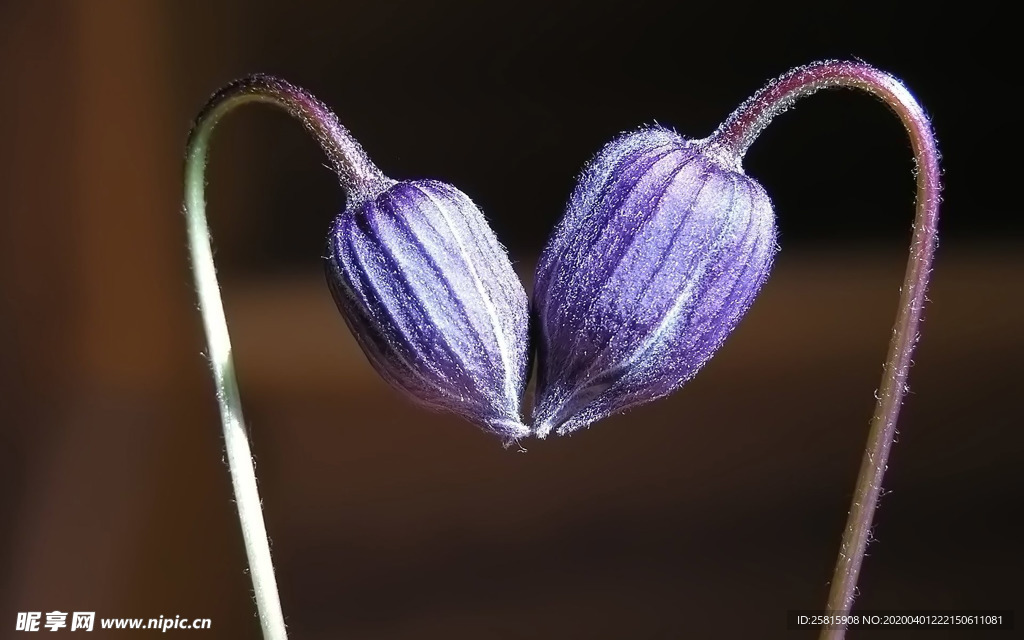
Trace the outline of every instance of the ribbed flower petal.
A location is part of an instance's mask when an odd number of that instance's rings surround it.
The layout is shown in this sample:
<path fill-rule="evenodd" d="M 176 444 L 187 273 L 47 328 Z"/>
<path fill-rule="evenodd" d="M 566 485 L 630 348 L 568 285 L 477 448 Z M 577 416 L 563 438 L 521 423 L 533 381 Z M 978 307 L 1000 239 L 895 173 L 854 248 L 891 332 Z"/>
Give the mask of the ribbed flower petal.
<path fill-rule="evenodd" d="M 761 185 L 740 172 L 727 168 L 707 155 L 699 145 L 663 128 L 649 128 L 622 136 L 605 147 L 589 164 L 570 200 L 564 217 L 538 262 L 533 302 L 539 353 L 539 377 L 533 420 L 535 433 L 544 438 L 552 429 L 563 435 L 630 407 L 664 396 L 683 385 L 708 361 L 747 310 L 768 274 L 776 248 L 775 220 L 771 204 Z"/>
<path fill-rule="evenodd" d="M 528 298 L 504 251 L 480 211 L 465 194 L 449 185 L 434 181 L 397 182 L 381 194 L 344 211 L 335 221 L 328 239 L 327 280 L 338 307 L 373 367 L 389 382 L 421 405 L 456 413 L 509 440 L 528 433 L 520 418 L 520 403 L 527 376 L 528 354 Z"/>

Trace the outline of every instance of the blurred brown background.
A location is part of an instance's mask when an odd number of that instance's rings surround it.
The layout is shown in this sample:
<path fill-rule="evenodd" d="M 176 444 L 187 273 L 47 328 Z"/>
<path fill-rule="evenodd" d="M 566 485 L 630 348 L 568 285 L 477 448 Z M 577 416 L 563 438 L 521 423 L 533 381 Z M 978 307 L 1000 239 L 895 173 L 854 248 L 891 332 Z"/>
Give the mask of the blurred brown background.
<path fill-rule="evenodd" d="M 767 78 L 814 58 L 856 55 L 902 76 L 933 114 L 948 172 L 942 244 L 903 420 L 861 585 L 860 608 L 1014 608 L 1021 602 L 1021 359 L 1024 354 L 1020 204 L 1005 194 L 1007 131 L 976 89 L 996 76 L 985 42 L 999 41 L 996 14 L 899 16 L 863 7 L 767 6 L 755 12 L 678 3 L 324 3 L 8 0 L 0 3 L 0 399 L 0 638 L 12 637 L 17 611 L 94 610 L 102 617 L 211 617 L 216 638 L 259 637 L 188 268 L 180 206 L 181 158 L 190 119 L 215 88 L 250 71 L 274 72 L 308 88 L 332 105 L 382 168 L 394 177 L 437 177 L 457 184 L 483 206 L 529 282 L 531 267 L 581 165 L 615 132 L 655 120 L 700 137 Z M 864 97 L 840 93 L 815 98 L 774 124 L 750 154 L 748 168 L 776 198 L 784 249 L 762 297 L 716 359 L 683 392 L 567 439 L 527 443 L 520 454 L 450 417 L 424 413 L 400 400 L 372 372 L 332 306 L 319 264 L 328 221 L 344 202 L 314 143 L 286 116 L 256 107 L 234 114 L 217 134 L 209 174 L 210 217 L 285 612 L 294 638 L 577 638 L 814 637 L 785 630 L 785 610 L 822 606 L 859 461 L 902 275 L 913 193 L 907 142 L 893 117 Z M 1009 637 L 1003 634 L 934 630 L 851 632 L 850 637 Z"/>

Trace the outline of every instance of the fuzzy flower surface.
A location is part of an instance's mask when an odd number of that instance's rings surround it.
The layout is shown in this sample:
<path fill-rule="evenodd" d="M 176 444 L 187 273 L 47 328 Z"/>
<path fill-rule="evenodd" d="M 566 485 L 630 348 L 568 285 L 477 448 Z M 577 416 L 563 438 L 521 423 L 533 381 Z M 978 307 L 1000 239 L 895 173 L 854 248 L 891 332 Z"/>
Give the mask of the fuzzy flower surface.
<path fill-rule="evenodd" d="M 505 252 L 478 207 L 462 191 L 442 182 L 423 180 L 390 183 L 378 193 L 353 201 L 334 221 L 328 237 L 327 280 L 335 302 L 373 367 L 391 384 L 422 406 L 455 413 L 509 441 L 529 434 L 521 421 L 520 404 L 527 377 L 529 350 L 527 295 Z"/>
<path fill-rule="evenodd" d="M 541 438 L 554 431 L 562 436 L 616 413 L 669 394 L 691 379 L 716 351 L 748 309 L 768 275 L 776 249 L 776 225 L 771 203 L 762 186 L 739 170 L 707 153 L 700 141 L 690 141 L 665 128 L 651 127 L 623 135 L 608 144 L 586 167 L 570 199 L 566 213 L 543 252 L 537 268 L 532 310 L 538 350 L 538 383 L 533 416 L 533 431 Z"/>

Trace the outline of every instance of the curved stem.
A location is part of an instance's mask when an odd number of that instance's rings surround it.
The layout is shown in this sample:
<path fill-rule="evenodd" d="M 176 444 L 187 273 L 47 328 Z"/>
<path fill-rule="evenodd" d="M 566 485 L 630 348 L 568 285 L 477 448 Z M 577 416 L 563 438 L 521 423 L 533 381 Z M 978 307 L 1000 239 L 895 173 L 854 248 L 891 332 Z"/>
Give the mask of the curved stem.
<path fill-rule="evenodd" d="M 302 89 L 271 77 L 253 76 L 232 83 L 213 96 L 200 113 L 188 138 L 184 175 L 184 204 L 190 253 L 198 300 L 208 342 L 209 356 L 219 404 L 227 457 L 264 638 L 268 640 L 284 640 L 286 634 L 249 443 L 246 434 L 225 316 L 213 260 L 209 229 L 205 213 L 204 176 L 210 135 L 219 120 L 237 106 L 251 102 L 262 102 L 280 107 L 303 122 L 325 150 L 350 198 L 363 198 L 379 189 L 387 180 L 328 108 Z"/>
<path fill-rule="evenodd" d="M 796 100 L 824 88 L 847 87 L 863 90 L 882 100 L 901 120 L 909 135 L 916 164 L 917 193 L 914 229 L 900 300 L 876 405 L 831 586 L 827 607 L 829 613 L 848 614 L 855 596 L 856 585 L 871 527 L 906 385 L 913 349 L 919 337 L 919 326 L 937 240 L 940 193 L 939 153 L 929 121 L 922 107 L 901 82 L 891 75 L 863 63 L 843 61 L 826 61 L 793 70 L 770 83 L 736 110 L 705 143 L 718 157 L 734 161 L 736 169 L 748 147 L 775 116 L 789 108 Z M 821 639 L 843 639 L 845 628 L 822 628 Z"/>

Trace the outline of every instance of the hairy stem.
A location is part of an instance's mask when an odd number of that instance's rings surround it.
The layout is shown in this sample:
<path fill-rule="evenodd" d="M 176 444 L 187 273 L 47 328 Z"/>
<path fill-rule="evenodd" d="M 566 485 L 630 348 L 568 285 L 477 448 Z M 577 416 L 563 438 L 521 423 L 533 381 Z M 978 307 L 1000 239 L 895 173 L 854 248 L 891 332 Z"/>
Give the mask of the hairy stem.
<path fill-rule="evenodd" d="M 188 241 L 198 300 L 209 347 L 209 356 L 219 404 L 227 457 L 263 635 L 266 640 L 284 640 L 286 634 L 252 457 L 245 428 L 224 311 L 213 260 L 210 235 L 205 210 L 205 169 L 210 136 L 217 122 L 235 107 L 252 102 L 268 103 L 283 109 L 300 120 L 318 140 L 330 159 L 342 185 L 351 198 L 365 197 L 387 181 L 329 109 L 304 90 L 277 79 L 264 76 L 251 76 L 228 85 L 209 100 L 198 117 L 188 139 L 184 172 L 184 211 L 188 232 Z"/>
<path fill-rule="evenodd" d="M 898 79 L 866 64 L 846 61 L 826 61 L 795 69 L 770 83 L 737 109 L 706 142 L 708 150 L 720 158 L 733 161 L 737 169 L 746 150 L 774 117 L 789 108 L 797 100 L 824 88 L 845 87 L 860 89 L 882 100 L 900 119 L 909 135 L 916 164 L 917 194 L 914 227 L 907 267 L 878 397 L 832 581 L 827 607 L 829 613 L 848 614 L 855 598 L 856 586 L 873 519 L 906 385 L 912 353 L 919 336 L 919 326 L 937 240 L 940 194 L 939 153 L 930 123 L 920 104 Z M 841 640 L 845 635 L 845 628 L 822 628 L 822 640 Z"/>

